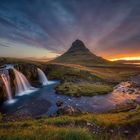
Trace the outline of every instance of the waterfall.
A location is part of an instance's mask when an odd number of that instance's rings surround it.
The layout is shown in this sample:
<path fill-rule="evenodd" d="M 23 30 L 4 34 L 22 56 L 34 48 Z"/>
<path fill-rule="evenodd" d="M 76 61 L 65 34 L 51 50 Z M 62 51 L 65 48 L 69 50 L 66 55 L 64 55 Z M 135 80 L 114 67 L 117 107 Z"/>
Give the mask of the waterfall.
<path fill-rule="evenodd" d="M 21 95 L 28 94 L 37 90 L 36 88 L 32 87 L 24 75 L 20 72 L 14 68 L 12 68 L 15 74 L 16 80 L 16 95 L 23 96 Z"/>
<path fill-rule="evenodd" d="M 39 77 L 39 82 L 44 86 L 48 84 L 49 84 L 49 82 L 44 72 L 39 68 L 37 68 L 38 73 Z"/>
<path fill-rule="evenodd" d="M 6 90 L 8 99 L 7 102 L 8 103 L 10 104 L 15 102 L 15 101 L 12 97 L 12 93 L 10 83 L 10 78 L 8 72 L 7 75 L 3 73 L 2 75 L 1 73 L 1 77 L 4 83 Z"/>

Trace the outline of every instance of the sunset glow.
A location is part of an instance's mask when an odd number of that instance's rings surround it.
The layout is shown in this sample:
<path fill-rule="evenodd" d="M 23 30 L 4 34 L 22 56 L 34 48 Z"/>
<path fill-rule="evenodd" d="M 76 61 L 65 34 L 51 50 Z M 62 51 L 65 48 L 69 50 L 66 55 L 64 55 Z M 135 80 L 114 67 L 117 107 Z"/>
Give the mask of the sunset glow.
<path fill-rule="evenodd" d="M 140 57 L 124 57 L 122 58 L 118 58 L 110 59 L 110 61 L 125 60 L 140 60 Z"/>

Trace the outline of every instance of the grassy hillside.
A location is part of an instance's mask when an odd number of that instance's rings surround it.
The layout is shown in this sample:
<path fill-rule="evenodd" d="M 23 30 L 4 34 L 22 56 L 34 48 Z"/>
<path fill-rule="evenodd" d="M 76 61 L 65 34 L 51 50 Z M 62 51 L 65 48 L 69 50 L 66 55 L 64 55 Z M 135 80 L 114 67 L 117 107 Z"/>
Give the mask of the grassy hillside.
<path fill-rule="evenodd" d="M 113 85 L 114 84 L 110 83 L 90 72 L 76 67 L 71 67 L 62 65 L 52 64 L 48 64 L 46 67 L 46 74 L 47 74 L 49 79 L 57 79 L 61 81 L 59 85 L 56 88 L 57 93 L 62 94 L 64 94 L 74 96 L 80 96 L 82 95 L 91 96 L 99 94 L 104 94 L 109 92 L 112 91 Z"/>
<path fill-rule="evenodd" d="M 90 51 L 88 48 L 86 48 L 85 44 L 81 41 L 79 40 L 77 40 L 73 42 L 72 45 L 69 50 L 60 56 L 50 62 L 60 63 L 71 64 L 77 64 L 85 66 L 101 65 L 107 64 L 105 65 L 110 64 L 113 62 L 108 62 L 110 61 L 104 59 L 101 57 L 99 57 L 92 53 Z"/>
<path fill-rule="evenodd" d="M 44 70 L 48 76 L 49 79 L 57 79 L 61 81 L 59 85 L 58 85 L 56 89 L 57 93 L 69 95 L 74 96 L 80 96 L 82 95 L 91 96 L 99 94 L 105 94 L 110 92 L 116 84 L 120 83 L 119 82 L 127 80 L 132 76 L 140 74 L 140 68 L 132 67 L 86 67 L 78 65 L 72 64 L 60 64 L 56 63 L 54 64 L 47 64 L 46 68 L 44 68 Z"/>
<path fill-rule="evenodd" d="M 139 140 L 140 136 L 139 134 L 140 128 L 139 129 L 140 117 L 140 111 L 139 109 L 133 112 L 117 113 L 95 114 L 84 114 L 72 116 L 68 116 L 48 117 L 43 117 L 41 118 L 22 121 L 16 122 L 10 122 L 0 123 L 0 139 L 5 140 L 13 140 L 17 139 L 24 140 L 28 139 L 29 140 L 35 140 L 33 139 L 40 140 L 45 140 L 43 139 L 50 140 L 113 140 L 111 139 L 120 140 L 127 140 L 128 138 L 134 140 Z"/>

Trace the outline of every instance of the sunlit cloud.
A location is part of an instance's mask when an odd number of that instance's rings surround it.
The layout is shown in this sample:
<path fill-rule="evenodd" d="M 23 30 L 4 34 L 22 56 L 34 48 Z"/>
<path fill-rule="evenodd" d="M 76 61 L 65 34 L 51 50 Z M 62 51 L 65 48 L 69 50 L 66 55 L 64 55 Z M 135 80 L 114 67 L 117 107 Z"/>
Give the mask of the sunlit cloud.
<path fill-rule="evenodd" d="M 140 60 L 140 57 L 124 57 L 122 58 L 118 58 L 110 59 L 111 61 L 124 60 Z"/>

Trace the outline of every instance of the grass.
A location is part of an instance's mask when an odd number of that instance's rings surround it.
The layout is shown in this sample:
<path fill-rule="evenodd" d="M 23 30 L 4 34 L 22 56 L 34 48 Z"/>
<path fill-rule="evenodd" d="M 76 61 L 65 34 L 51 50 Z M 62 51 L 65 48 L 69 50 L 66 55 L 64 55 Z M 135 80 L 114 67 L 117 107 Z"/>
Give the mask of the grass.
<path fill-rule="evenodd" d="M 130 124 L 133 125 L 140 121 L 140 109 L 137 110 L 133 112 L 128 112 L 112 113 L 95 114 L 86 114 L 71 116 L 62 116 L 50 118 L 48 117 L 44 119 L 45 118 L 40 119 L 39 122 L 39 123 L 43 123 L 51 125 L 59 125 L 57 126 L 64 125 L 70 125 L 71 123 L 74 124 L 83 124 L 88 122 L 95 123 L 100 126 L 108 127 L 113 126 L 125 126 Z"/>
<path fill-rule="evenodd" d="M 127 80 L 132 76 L 134 76 L 140 74 L 140 68 L 136 67 L 128 67 L 122 66 L 124 67 L 119 67 L 121 68 L 117 67 L 103 68 L 91 68 L 91 72 L 95 74 L 97 76 L 105 80 L 105 81 L 114 82 L 116 83 L 119 82 L 126 80 Z"/>
<path fill-rule="evenodd" d="M 117 85 L 119 82 L 127 80 L 132 76 L 139 74 L 140 74 L 140 69 L 135 67 L 127 67 L 123 66 L 119 67 L 115 66 L 109 67 L 86 67 L 78 65 L 72 64 L 60 64 L 57 63 L 53 64 L 47 64 L 46 68 L 46 72 L 48 75 L 49 79 L 57 79 L 61 81 L 59 85 L 58 85 L 56 89 L 57 93 L 59 93 L 72 96 L 91 96 L 109 93 L 110 92 L 113 90 L 113 86 Z"/>
<path fill-rule="evenodd" d="M 63 65 L 55 64 L 47 64 L 45 69 L 43 70 L 46 72 L 49 79 L 57 79 L 62 81 L 66 81 L 77 82 L 80 80 L 87 81 L 103 81 L 102 79 L 95 75 L 90 73 L 89 71 L 83 70 L 80 68 L 75 67 L 71 67 Z"/>
<path fill-rule="evenodd" d="M 3 140 L 113 140 L 111 139 L 118 140 L 125 140 L 127 139 L 126 135 L 124 138 L 123 132 L 124 128 L 126 128 L 132 131 L 133 131 L 133 140 L 139 140 L 140 136 L 138 133 L 140 128 L 139 129 L 140 115 L 140 109 L 137 110 L 133 112 L 114 113 L 94 114 L 85 114 L 70 116 L 64 115 L 66 116 L 50 117 L 43 117 L 36 119 L 22 121 L 16 122 L 12 122 L 0 123 L 0 139 Z M 101 133 L 94 133 L 94 129 L 88 126 L 87 123 L 93 124 L 98 128 L 102 130 Z M 110 133 L 109 130 L 114 130 L 114 132 L 115 133 Z"/>
<path fill-rule="evenodd" d="M 122 134 L 124 128 L 126 128 L 134 133 L 133 140 L 140 140 L 140 135 L 136 133 L 140 131 L 139 125 L 140 121 L 140 109 L 133 112 L 131 112 L 108 113 L 100 114 L 85 114 L 70 116 L 64 115 L 66 116 L 50 117 L 43 117 L 38 119 L 34 119 L 16 122 L 10 122 L 0 123 L 0 139 L 5 140 L 47 140 L 113 140 L 126 140 L 127 138 Z M 91 68 L 87 67 L 83 67 L 75 65 L 63 65 L 49 64 L 45 67 L 47 68 L 43 67 L 45 71 L 48 75 L 49 79 L 56 79 L 61 80 L 61 84 L 57 88 L 57 90 L 66 94 L 74 96 L 87 95 L 92 95 L 103 94 L 108 92 L 112 90 L 112 86 L 118 82 L 128 79 L 128 77 L 139 74 L 139 69 L 131 68 L 97 68 L 93 67 Z M 86 125 L 88 123 L 94 124 L 99 127 L 103 131 L 100 133 L 93 133 L 93 129 Z M 108 133 L 108 130 L 112 130 L 118 130 L 112 134 Z"/>
<path fill-rule="evenodd" d="M 66 95 L 75 96 L 92 96 L 96 95 L 105 94 L 111 92 L 113 88 L 112 87 L 111 85 L 96 83 L 90 83 L 86 82 L 74 84 L 69 82 L 64 82 L 64 83 L 59 85 L 56 89 L 58 93 L 61 93 Z"/>
<path fill-rule="evenodd" d="M 101 80 L 104 81 L 112 83 L 116 83 L 115 84 L 124 80 L 128 80 L 131 76 L 134 76 L 140 74 L 140 67 L 136 67 L 131 65 L 131 66 L 124 65 L 118 66 L 120 65 L 109 66 L 105 66 L 97 67 L 99 66 L 87 67 L 83 66 L 74 64 L 67 64 L 60 63 L 56 63 L 52 64 L 48 64 L 47 67 L 53 66 L 52 67 L 52 71 L 54 66 L 55 67 L 54 71 L 56 70 L 60 71 L 60 72 L 63 76 L 63 72 L 65 72 L 65 70 L 62 70 L 66 68 L 66 72 L 69 69 L 80 69 L 81 71 L 85 71 L 97 77 Z M 63 68 L 63 69 L 60 68 L 64 67 Z M 94 82 L 94 79 L 93 80 Z"/>
<path fill-rule="evenodd" d="M 69 128 L 71 127 L 63 128 L 59 128 L 59 127 L 44 125 L 46 126 L 38 127 L 34 127 L 22 128 L 8 129 L 8 136 L 7 134 L 7 130 L 0 131 L 0 139 L 3 140 L 92 140 L 92 137 L 88 130 L 80 128 Z"/>
<path fill-rule="evenodd" d="M 92 96 L 100 94 L 105 94 L 110 92 L 111 90 L 112 92 L 112 88 L 114 85 L 114 83 L 112 84 L 109 83 L 103 79 L 92 73 L 86 70 L 81 69 L 76 67 L 77 68 L 62 65 L 52 64 L 48 64 L 46 67 L 46 72 L 48 75 L 49 79 L 57 79 L 61 81 L 59 85 L 57 86 L 56 91 L 58 93 L 59 93 L 72 96 Z"/>

